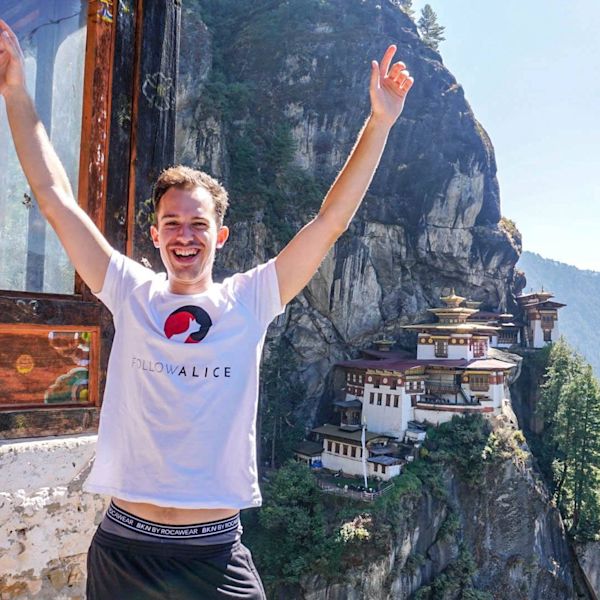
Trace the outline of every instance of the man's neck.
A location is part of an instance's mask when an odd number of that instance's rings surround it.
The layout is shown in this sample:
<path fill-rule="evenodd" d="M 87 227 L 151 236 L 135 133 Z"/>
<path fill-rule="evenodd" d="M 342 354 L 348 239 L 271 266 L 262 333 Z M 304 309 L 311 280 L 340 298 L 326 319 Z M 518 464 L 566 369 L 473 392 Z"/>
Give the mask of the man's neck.
<path fill-rule="evenodd" d="M 209 289 L 213 284 L 212 276 L 209 276 L 200 280 L 187 282 L 170 278 L 168 280 L 168 289 L 170 293 L 181 295 L 190 295 L 203 293 Z"/>

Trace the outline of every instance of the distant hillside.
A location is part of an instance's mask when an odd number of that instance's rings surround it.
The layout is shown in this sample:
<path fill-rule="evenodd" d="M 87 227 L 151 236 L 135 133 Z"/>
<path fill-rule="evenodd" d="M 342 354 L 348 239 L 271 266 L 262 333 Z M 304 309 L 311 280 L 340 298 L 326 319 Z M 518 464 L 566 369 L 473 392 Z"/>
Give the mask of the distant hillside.
<path fill-rule="evenodd" d="M 527 285 L 524 291 L 539 290 L 542 286 L 555 294 L 555 299 L 568 305 L 559 311 L 559 326 L 561 332 L 572 346 L 578 350 L 592 365 L 597 376 L 600 376 L 600 338 L 597 333 L 600 329 L 600 272 L 579 269 L 573 266 L 544 258 L 537 254 L 524 251 L 516 267 L 525 272 L 527 280 Z"/>

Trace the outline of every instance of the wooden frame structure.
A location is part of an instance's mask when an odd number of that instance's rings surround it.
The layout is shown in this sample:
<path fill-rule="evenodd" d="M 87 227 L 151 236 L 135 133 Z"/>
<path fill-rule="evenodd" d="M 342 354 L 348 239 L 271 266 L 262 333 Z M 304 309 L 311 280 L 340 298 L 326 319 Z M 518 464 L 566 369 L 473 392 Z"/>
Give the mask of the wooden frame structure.
<path fill-rule="evenodd" d="M 147 233 L 153 210 L 149 203 L 153 182 L 162 169 L 173 163 L 175 142 L 175 108 L 181 2 L 177 0 L 154 2 L 147 0 L 90 0 L 87 4 L 87 32 L 79 177 L 79 201 L 115 249 L 139 260 L 145 258 L 158 265 L 159 259 Z M 73 405 L 0 408 L 0 439 L 96 432 L 113 331 L 111 315 L 84 285 L 80 278 L 76 277 L 73 295 L 7 291 L 0 290 L 0 331 L 10 332 L 76 330 L 93 332 L 93 362 L 90 366 L 90 403 L 84 406 Z"/>

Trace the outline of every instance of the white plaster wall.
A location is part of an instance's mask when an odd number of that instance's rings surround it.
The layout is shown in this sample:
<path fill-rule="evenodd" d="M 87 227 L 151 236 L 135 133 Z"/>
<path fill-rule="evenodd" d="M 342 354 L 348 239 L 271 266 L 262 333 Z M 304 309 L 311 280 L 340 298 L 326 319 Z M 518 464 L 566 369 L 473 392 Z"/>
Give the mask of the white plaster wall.
<path fill-rule="evenodd" d="M 342 456 L 325 451 L 323 454 L 323 467 L 327 469 L 337 471 L 341 470 L 346 475 L 358 476 L 363 477 L 363 468 L 362 459 L 346 456 Z M 388 480 L 400 474 L 401 465 L 396 465 L 386 466 L 386 473 L 382 474 L 380 465 L 377 472 L 374 471 L 374 463 L 367 462 L 367 477 L 378 477 L 384 480 Z"/>
<path fill-rule="evenodd" d="M 504 382 L 499 384 L 490 385 L 490 390 L 489 395 L 492 400 L 492 404 L 494 408 L 500 408 L 502 405 L 502 401 L 506 396 Z"/>
<path fill-rule="evenodd" d="M 362 459 L 357 457 L 357 458 L 335 454 L 327 451 L 323 451 L 322 458 L 323 467 L 327 469 L 336 471 L 340 470 L 349 475 L 363 475 Z M 367 463 L 368 471 L 367 470 L 368 475 L 372 475 L 370 469 L 371 463 Z"/>
<path fill-rule="evenodd" d="M 81 488 L 90 470 L 95 450 L 97 435 L 79 435 L 0 442 L 0 598 L 19 600 L 47 600 L 81 599 L 85 598 L 86 555 L 92 536 L 105 511 L 109 498 L 82 492 Z"/>
<path fill-rule="evenodd" d="M 435 359 L 435 349 L 434 345 L 428 344 L 417 344 L 417 360 L 428 360 Z"/>
<path fill-rule="evenodd" d="M 534 348 L 540 348 L 545 347 L 546 343 L 543 338 L 543 331 L 541 327 L 541 321 L 537 320 L 538 321 L 534 321 L 534 330 L 533 328 L 534 336 Z"/>
<path fill-rule="evenodd" d="M 414 419 L 414 408 L 412 407 L 411 396 L 404 389 L 401 399 L 402 413 L 401 431 L 401 435 L 403 438 L 408 426 L 408 422 Z M 418 394 L 416 398 L 420 398 L 422 394 Z"/>
<path fill-rule="evenodd" d="M 465 359 L 469 360 L 473 358 L 473 354 L 469 347 L 468 343 L 467 341 L 464 345 L 456 344 L 448 344 L 448 360 L 454 360 Z"/>
<path fill-rule="evenodd" d="M 439 424 L 451 421 L 452 417 L 458 413 L 447 411 L 442 412 L 440 411 L 426 410 L 415 408 L 415 420 L 420 422 L 424 422 L 426 421 L 434 425 L 439 425 Z"/>
<path fill-rule="evenodd" d="M 402 400 L 403 392 L 399 389 L 394 391 L 383 392 L 382 405 L 378 407 L 376 399 L 374 405 L 368 404 L 368 410 L 366 416 L 367 430 L 377 433 L 383 433 L 400 437 L 403 431 L 402 424 Z M 386 406 L 386 393 L 391 394 L 390 407 Z M 398 403 L 398 407 L 394 407 L 394 393 L 399 396 Z"/>

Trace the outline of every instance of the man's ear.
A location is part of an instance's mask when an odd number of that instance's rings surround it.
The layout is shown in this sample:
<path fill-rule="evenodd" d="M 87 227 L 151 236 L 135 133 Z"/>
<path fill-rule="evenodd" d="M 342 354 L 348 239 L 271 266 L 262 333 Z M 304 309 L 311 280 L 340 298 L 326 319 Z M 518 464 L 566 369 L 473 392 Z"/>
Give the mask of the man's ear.
<path fill-rule="evenodd" d="M 156 248 L 159 248 L 159 235 L 156 227 L 157 226 L 151 225 L 150 229 L 150 233 L 153 243 Z"/>
<path fill-rule="evenodd" d="M 216 247 L 220 249 L 221 248 L 223 247 L 229 236 L 229 228 L 226 226 L 221 226 L 217 234 L 217 242 Z"/>

